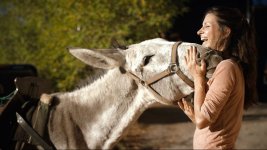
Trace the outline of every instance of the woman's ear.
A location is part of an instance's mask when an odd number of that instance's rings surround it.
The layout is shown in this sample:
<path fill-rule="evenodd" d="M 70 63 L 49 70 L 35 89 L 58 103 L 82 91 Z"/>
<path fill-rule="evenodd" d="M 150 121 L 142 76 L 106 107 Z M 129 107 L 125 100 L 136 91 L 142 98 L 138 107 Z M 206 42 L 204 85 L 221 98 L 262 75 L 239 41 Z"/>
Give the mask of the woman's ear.
<path fill-rule="evenodd" d="M 225 38 L 229 36 L 231 32 L 231 29 L 229 27 L 225 26 L 223 29 L 224 35 Z"/>

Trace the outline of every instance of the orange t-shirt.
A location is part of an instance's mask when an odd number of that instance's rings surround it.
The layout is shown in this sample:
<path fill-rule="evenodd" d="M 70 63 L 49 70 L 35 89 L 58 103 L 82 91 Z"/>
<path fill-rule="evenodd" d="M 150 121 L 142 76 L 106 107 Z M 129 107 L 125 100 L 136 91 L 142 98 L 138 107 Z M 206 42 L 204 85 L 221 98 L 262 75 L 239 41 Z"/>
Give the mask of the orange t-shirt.
<path fill-rule="evenodd" d="M 245 90 L 245 86 L 243 74 L 241 69 L 237 63 L 230 59 L 226 59 L 219 63 L 214 73 L 208 82 L 208 90 L 206 95 L 205 100 L 200 110 L 211 123 L 207 128 L 201 129 L 196 128 L 194 135 L 193 145 L 194 149 L 233 149 L 240 130 L 242 121 L 244 100 Z"/>

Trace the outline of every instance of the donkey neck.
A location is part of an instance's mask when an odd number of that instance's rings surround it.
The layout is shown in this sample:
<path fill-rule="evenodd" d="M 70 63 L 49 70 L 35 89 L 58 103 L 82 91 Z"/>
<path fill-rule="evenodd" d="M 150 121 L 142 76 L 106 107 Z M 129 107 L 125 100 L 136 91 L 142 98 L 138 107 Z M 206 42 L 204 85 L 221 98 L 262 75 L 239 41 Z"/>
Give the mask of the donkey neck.
<path fill-rule="evenodd" d="M 134 122 L 151 102 L 147 101 L 148 102 L 142 101 L 142 92 L 138 92 L 138 88 L 134 81 L 130 79 L 127 75 L 121 74 L 118 69 L 111 70 L 101 78 L 97 80 L 88 86 L 78 89 L 72 92 L 64 93 L 57 96 L 60 101 L 59 105 L 57 107 L 57 113 L 64 112 L 64 114 L 68 114 L 67 118 L 71 118 L 69 123 L 72 124 L 81 131 L 82 137 L 84 137 L 84 141 L 89 148 L 108 148 L 114 144 L 119 139 L 122 134 L 129 126 L 133 122 Z"/>

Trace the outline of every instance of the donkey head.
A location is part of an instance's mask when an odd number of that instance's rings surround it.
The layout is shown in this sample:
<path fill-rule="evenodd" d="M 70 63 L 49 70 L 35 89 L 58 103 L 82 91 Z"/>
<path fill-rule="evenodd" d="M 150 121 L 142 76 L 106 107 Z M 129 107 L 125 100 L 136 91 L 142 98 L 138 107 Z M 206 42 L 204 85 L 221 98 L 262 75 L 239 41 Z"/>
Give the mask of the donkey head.
<path fill-rule="evenodd" d="M 171 52 L 174 42 L 170 42 L 162 39 L 152 39 L 136 44 L 130 45 L 126 50 L 116 49 L 98 49 L 98 50 L 78 48 L 69 48 L 70 53 L 85 63 L 91 66 L 99 68 L 108 69 L 113 69 L 117 68 L 121 73 L 122 75 L 126 73 L 130 73 L 129 79 L 133 79 L 137 81 L 148 81 L 156 75 L 170 67 L 169 66 L 171 61 Z M 189 86 L 178 76 L 174 74 L 171 74 L 161 79 L 156 81 L 149 85 L 145 85 L 141 82 L 137 82 L 138 89 L 146 91 L 142 93 L 147 93 L 148 97 L 157 101 L 164 104 L 171 104 L 192 93 L 193 92 L 193 88 Z M 207 64 L 207 78 L 209 78 L 213 72 L 215 67 L 222 59 L 216 54 L 204 48 L 200 45 L 192 43 L 187 43 L 183 42 L 179 47 L 177 51 L 178 51 L 177 60 L 178 66 L 185 76 L 192 80 L 192 78 L 188 72 L 187 66 L 185 64 L 184 57 L 188 48 L 191 46 L 196 46 L 198 50 L 199 57 L 205 59 Z"/>

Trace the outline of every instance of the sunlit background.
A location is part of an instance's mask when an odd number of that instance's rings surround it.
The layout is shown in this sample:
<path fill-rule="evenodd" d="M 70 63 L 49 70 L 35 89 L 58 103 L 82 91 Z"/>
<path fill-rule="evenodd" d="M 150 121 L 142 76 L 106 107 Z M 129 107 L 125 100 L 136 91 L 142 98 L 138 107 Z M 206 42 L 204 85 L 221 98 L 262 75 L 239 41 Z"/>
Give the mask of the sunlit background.
<path fill-rule="evenodd" d="M 201 25 L 203 14 L 206 8 L 215 5 L 223 5 L 239 8 L 246 16 L 249 21 L 255 25 L 257 37 L 258 57 L 258 80 L 257 82 L 260 100 L 266 102 L 267 81 L 266 76 L 266 34 L 267 30 L 265 21 L 267 17 L 267 0 L 179 0 L 120 0 L 116 1 L 104 0 L 89 0 L 85 1 L 65 0 L 25 0 L 21 1 L 13 0 L 0 0 L 0 85 L 0 96 L 6 95 L 14 90 L 13 81 L 16 76 L 35 75 L 50 80 L 53 86 L 53 91 L 73 89 L 78 83 L 89 75 L 94 74 L 94 69 L 73 58 L 65 49 L 70 46 L 90 48 L 112 48 L 111 42 L 115 39 L 125 45 L 140 42 L 147 39 L 159 37 L 174 41 L 180 40 L 192 42 L 200 43 L 199 37 L 195 34 Z"/>
<path fill-rule="evenodd" d="M 70 55 L 66 49 L 68 47 L 101 48 L 113 48 L 112 41 L 117 40 L 120 44 L 127 45 L 140 42 L 148 39 L 161 37 L 171 41 L 183 41 L 200 43 L 200 40 L 196 33 L 201 26 L 204 11 L 210 6 L 221 5 L 235 7 L 239 8 L 244 14 L 249 22 L 255 26 L 258 51 L 258 71 L 257 86 L 260 103 L 260 105 L 244 113 L 244 121 L 237 144 L 237 148 L 246 149 L 267 149 L 267 146 L 265 138 L 267 134 L 266 124 L 267 118 L 266 104 L 267 104 L 267 39 L 267 0 L 83 0 L 79 1 L 75 0 L 0 0 L 0 101 L 15 90 L 14 80 L 16 77 L 31 76 L 36 76 L 48 80 L 51 84 L 52 91 L 64 91 L 73 89 L 88 77 L 98 73 L 96 69 L 82 63 Z M 125 138 L 117 145 L 117 149 L 158 149 L 162 148 L 171 149 L 188 149 L 192 148 L 192 138 L 194 129 L 194 125 L 189 120 L 178 108 L 160 107 L 159 108 L 149 109 L 139 118 L 137 124 L 133 125 Z"/>

